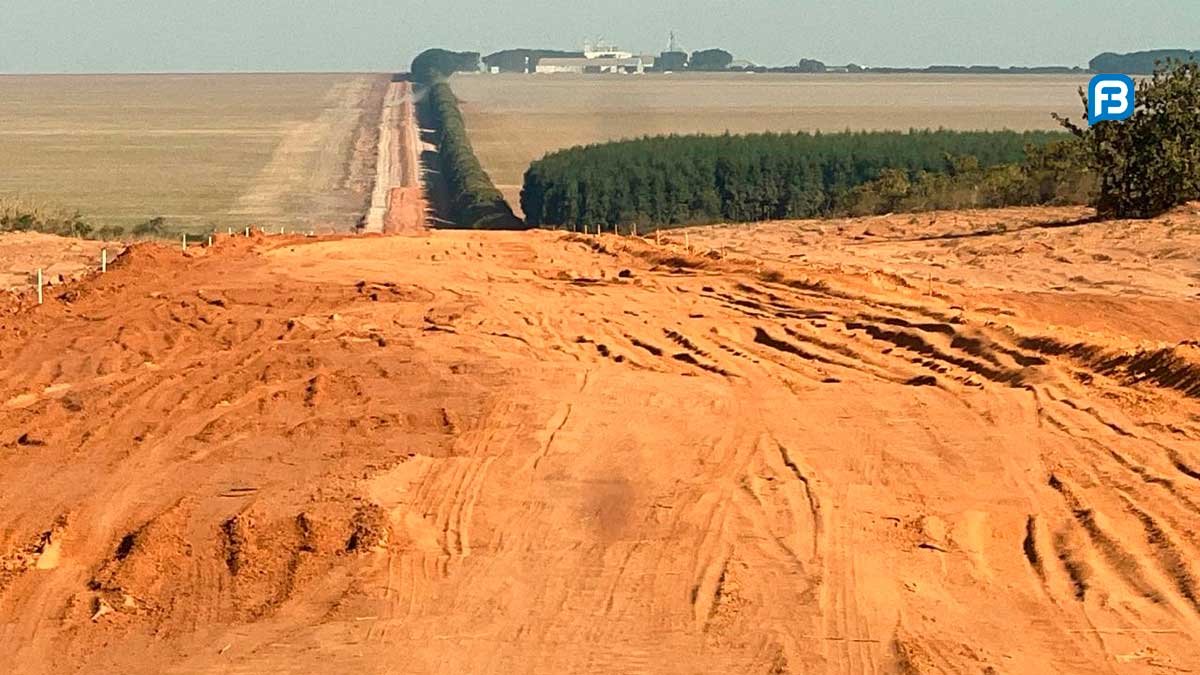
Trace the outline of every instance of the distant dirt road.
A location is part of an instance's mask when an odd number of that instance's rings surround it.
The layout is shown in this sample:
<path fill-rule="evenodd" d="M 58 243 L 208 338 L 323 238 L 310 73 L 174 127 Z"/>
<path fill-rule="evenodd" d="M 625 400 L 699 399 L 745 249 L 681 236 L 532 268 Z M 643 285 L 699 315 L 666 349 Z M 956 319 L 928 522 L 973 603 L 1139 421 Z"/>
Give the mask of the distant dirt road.
<path fill-rule="evenodd" d="M 1190 208 L 1147 223 L 1070 224 L 1082 210 L 995 211 L 698 229 L 641 240 L 553 233 L 430 232 L 426 237 L 222 240 L 211 252 L 137 246 L 109 273 L 0 320 L 0 662 L 0 672 L 245 673 L 1005 673 L 1184 672 L 1200 661 L 1200 349 L 1200 213 Z"/>
<path fill-rule="evenodd" d="M 420 161 L 421 144 L 419 127 L 416 116 L 411 82 L 392 82 L 389 88 L 381 118 L 376 183 L 365 230 L 372 233 L 422 232 L 426 225 L 426 207 Z"/>

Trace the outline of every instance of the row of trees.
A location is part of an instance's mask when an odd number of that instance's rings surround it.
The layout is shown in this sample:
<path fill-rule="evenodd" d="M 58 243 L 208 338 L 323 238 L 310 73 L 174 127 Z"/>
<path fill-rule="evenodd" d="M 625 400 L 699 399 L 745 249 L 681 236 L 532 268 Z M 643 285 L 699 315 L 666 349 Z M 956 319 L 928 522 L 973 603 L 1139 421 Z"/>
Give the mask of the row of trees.
<path fill-rule="evenodd" d="M 417 56 L 412 65 L 412 79 L 425 87 L 423 110 L 430 125 L 435 129 L 440 171 L 449 193 L 449 217 L 457 227 L 480 229 L 520 229 L 525 226 L 513 213 L 511 208 L 482 167 L 470 143 L 458 101 L 445 79 L 455 72 L 476 69 L 480 54 L 473 52 L 455 52 L 439 49 L 430 49 Z"/>
<path fill-rule="evenodd" d="M 1047 133 L 918 131 L 826 134 L 766 134 L 747 136 L 669 136 L 574 148 L 548 155 L 528 169 L 521 198 L 528 225 L 628 224 L 665 225 L 969 207 L 1069 203 L 1094 203 L 1100 217 L 1152 217 L 1188 200 L 1200 199 L 1200 63 L 1177 61 L 1158 65 L 1154 76 L 1138 82 L 1135 113 L 1129 120 L 1085 126 L 1058 118 L 1071 135 Z M 419 56 L 412 69 L 418 80 L 431 83 L 429 102 L 441 140 L 443 170 L 454 198 L 454 215 L 461 225 L 472 227 L 521 227 L 472 152 L 454 94 L 440 80 L 478 58 L 473 53 L 432 50 Z M 1085 112 L 1089 102 L 1081 89 Z"/>
<path fill-rule="evenodd" d="M 426 105 L 436 132 L 440 172 L 450 193 L 449 218 L 459 227 L 479 229 L 522 229 L 524 224 L 515 217 L 508 203 L 482 167 L 469 141 L 457 99 L 446 82 L 436 82 L 429 86 Z"/>
<path fill-rule="evenodd" d="M 902 208 L 910 197 L 928 202 L 950 189 L 987 200 L 987 205 L 1047 202 L 1047 189 L 1034 186 L 1034 175 L 1045 179 L 1045 172 L 1020 169 L 1034 156 L 1047 167 L 1062 149 L 1027 152 L 1070 137 L 1048 132 L 967 132 L 914 130 L 909 132 L 849 132 L 834 134 L 764 134 L 745 136 L 667 136 L 575 148 L 550 154 L 530 167 L 526 174 L 520 203 L 531 226 L 556 226 L 638 224 L 652 226 L 815 217 L 848 211 L 878 212 Z M 997 186 L 985 194 L 969 185 L 986 174 Z M 1005 166 L 1018 167 L 1011 176 L 994 169 Z"/>
<path fill-rule="evenodd" d="M 497 67 L 503 72 L 531 72 L 531 68 L 542 57 L 581 57 L 583 52 L 541 49 L 506 49 L 483 57 L 477 52 L 456 52 L 432 48 L 421 54 L 413 63 L 412 72 L 417 81 L 431 81 L 431 74 L 435 77 L 463 71 L 477 71 L 481 61 L 490 67 Z M 1153 74 L 1160 64 L 1170 62 L 1200 62 L 1200 50 L 1164 49 L 1121 54 L 1106 52 L 1089 60 L 1088 70 L 1097 73 Z M 1011 74 L 1084 72 L 1082 68 L 1061 66 L 1009 67 L 977 65 L 935 65 L 924 68 L 886 67 L 864 68 L 851 63 L 843 69 L 849 72 L 899 73 L 922 72 L 926 73 Z M 662 53 L 654 69 L 679 71 L 687 69 L 701 71 L 716 71 L 729 69 L 734 59 L 731 53 L 722 49 L 714 48 L 695 51 L 690 54 L 680 51 Z M 825 72 L 830 68 L 819 60 L 806 58 L 795 65 L 782 67 L 755 66 L 752 70 L 763 72 L 785 72 L 816 73 Z"/>

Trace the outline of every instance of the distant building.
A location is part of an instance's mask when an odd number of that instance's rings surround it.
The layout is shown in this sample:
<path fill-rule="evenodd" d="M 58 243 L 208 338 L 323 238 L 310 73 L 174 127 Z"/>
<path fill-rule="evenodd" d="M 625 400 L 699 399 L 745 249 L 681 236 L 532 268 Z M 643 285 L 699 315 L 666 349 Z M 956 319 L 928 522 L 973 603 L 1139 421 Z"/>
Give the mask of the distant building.
<path fill-rule="evenodd" d="M 645 72 L 647 66 L 643 58 L 638 56 L 599 56 L 591 58 L 543 58 L 537 63 L 535 72 L 551 74 L 560 73 L 591 74 L 640 74 Z"/>
<path fill-rule="evenodd" d="M 496 52 L 483 57 L 483 62 L 488 68 L 489 72 L 512 73 L 527 73 L 534 72 L 536 64 L 542 58 L 581 58 L 585 55 L 580 51 L 572 52 L 568 51 L 541 49 L 508 49 Z"/>
<path fill-rule="evenodd" d="M 613 59 L 627 59 L 635 57 L 632 52 L 623 51 L 611 44 L 601 39 L 594 43 L 590 41 L 585 41 L 583 50 L 585 58 L 590 59 L 612 58 Z"/>

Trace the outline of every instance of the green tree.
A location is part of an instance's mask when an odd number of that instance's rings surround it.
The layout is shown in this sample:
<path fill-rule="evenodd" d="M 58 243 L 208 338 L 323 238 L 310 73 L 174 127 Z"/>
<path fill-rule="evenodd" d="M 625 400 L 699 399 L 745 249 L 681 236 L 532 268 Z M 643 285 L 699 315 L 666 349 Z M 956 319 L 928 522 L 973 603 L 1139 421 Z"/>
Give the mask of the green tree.
<path fill-rule="evenodd" d="M 468 72 L 478 70 L 481 59 L 479 52 L 455 52 L 442 49 L 429 49 L 418 55 L 414 60 L 411 67 L 412 76 L 417 82 L 426 83 L 431 83 L 449 76 L 456 72 Z"/>
<path fill-rule="evenodd" d="M 812 59 L 804 58 L 799 61 L 797 67 L 797 71 L 803 73 L 822 73 L 826 72 L 827 68 L 826 64 L 818 60 Z"/>
<path fill-rule="evenodd" d="M 904 199 L 908 196 L 912 186 L 907 173 L 901 169 L 889 168 L 883 170 L 877 180 L 880 195 L 883 201 L 884 207 L 887 211 L 896 211 Z"/>
<path fill-rule="evenodd" d="M 689 69 L 700 71 L 718 71 L 725 70 L 729 67 L 733 60 L 733 56 L 730 52 L 720 49 L 708 49 L 693 52 L 689 62 Z"/>
<path fill-rule="evenodd" d="M 1061 116 L 1055 116 L 1065 127 L 1081 139 L 1086 149 L 1088 163 L 1097 174 L 1099 183 L 1096 204 L 1098 216 L 1108 218 L 1148 218 L 1162 213 L 1177 205 L 1200 197 L 1200 64 L 1173 62 L 1159 67 L 1153 76 L 1137 84 L 1133 117 L 1120 121 L 1106 121 L 1084 128 Z M 1089 102 L 1082 88 L 1080 92 L 1086 114 Z"/>

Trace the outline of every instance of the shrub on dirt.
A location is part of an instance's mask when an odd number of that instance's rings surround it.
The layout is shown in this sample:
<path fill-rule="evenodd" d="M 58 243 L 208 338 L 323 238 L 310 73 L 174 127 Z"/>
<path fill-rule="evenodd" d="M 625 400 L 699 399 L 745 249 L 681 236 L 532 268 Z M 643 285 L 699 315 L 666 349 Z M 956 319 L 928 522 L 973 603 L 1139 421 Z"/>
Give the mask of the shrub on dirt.
<path fill-rule="evenodd" d="M 132 231 L 132 235 L 140 237 L 163 237 L 166 233 L 166 228 L 167 224 L 166 219 L 160 216 L 153 218 L 135 226 Z"/>
<path fill-rule="evenodd" d="M 1088 163 L 1100 178 L 1096 206 L 1099 217 L 1126 218 L 1149 218 L 1160 214 L 1181 203 L 1200 198 L 1200 65 L 1195 62 L 1161 64 L 1153 76 L 1137 84 L 1133 117 L 1122 121 L 1106 121 L 1084 128 L 1065 118 L 1055 117 L 1084 143 Z M 1089 102 L 1082 88 L 1080 92 L 1086 114 Z"/>
<path fill-rule="evenodd" d="M 125 236 L 125 229 L 120 226 L 114 226 L 110 225 L 98 228 L 95 232 L 95 238 L 102 240 L 118 240 Z"/>
<path fill-rule="evenodd" d="M 85 221 L 81 214 L 36 204 L 17 199 L 0 199 L 0 232 L 32 231 L 63 236 L 85 237 L 92 233 L 93 227 Z"/>

